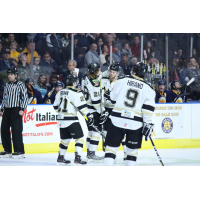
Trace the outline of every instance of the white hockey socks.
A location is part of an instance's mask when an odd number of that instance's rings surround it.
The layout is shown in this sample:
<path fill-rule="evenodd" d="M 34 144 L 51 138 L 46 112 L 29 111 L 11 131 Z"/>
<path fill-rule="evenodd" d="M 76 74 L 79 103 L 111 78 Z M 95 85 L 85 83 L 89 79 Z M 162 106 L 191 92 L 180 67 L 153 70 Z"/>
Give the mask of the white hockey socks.
<path fill-rule="evenodd" d="M 83 155 L 82 154 L 84 139 L 84 137 L 80 138 L 75 140 L 76 145 L 75 143 L 75 153 L 76 151 L 79 156 Z"/>
<path fill-rule="evenodd" d="M 69 144 L 70 143 L 70 139 L 62 139 L 60 143 L 59 148 L 60 155 L 65 155 L 66 152 Z"/>
<path fill-rule="evenodd" d="M 90 139 L 90 142 L 89 151 L 96 151 L 97 149 L 100 138 L 100 134 L 98 132 L 92 131 L 92 135 Z"/>
<path fill-rule="evenodd" d="M 114 163 L 116 157 L 116 153 L 117 153 L 119 147 L 114 147 L 106 146 L 105 152 L 104 165 L 105 166 L 112 166 Z"/>
<path fill-rule="evenodd" d="M 126 162 L 126 166 L 134 166 L 136 163 L 138 153 L 138 149 L 131 149 L 127 147 L 126 148 L 126 155 L 127 153 Z"/>

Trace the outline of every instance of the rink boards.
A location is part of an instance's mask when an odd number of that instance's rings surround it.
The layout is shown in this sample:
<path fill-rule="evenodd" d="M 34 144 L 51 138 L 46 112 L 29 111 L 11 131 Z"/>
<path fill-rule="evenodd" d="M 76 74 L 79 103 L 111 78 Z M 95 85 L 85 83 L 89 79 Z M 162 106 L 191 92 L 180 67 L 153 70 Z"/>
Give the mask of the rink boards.
<path fill-rule="evenodd" d="M 153 116 L 153 121 L 155 124 L 154 132 L 152 135 L 152 139 L 154 139 L 156 147 L 159 149 L 174 148 L 200 148 L 200 131 L 199 124 L 200 126 L 199 118 L 200 108 L 200 104 L 192 104 L 186 103 L 184 104 L 156 104 L 155 112 Z M 59 130 L 57 127 L 56 116 L 57 114 L 54 110 L 52 105 L 28 105 L 28 107 L 24 114 L 23 119 L 24 124 L 23 133 L 23 140 L 25 145 L 25 149 L 26 153 L 47 153 L 58 152 L 58 147 L 60 140 Z M 83 117 L 79 115 L 79 117 L 84 133 L 85 139 L 87 136 L 87 127 L 85 121 Z M 148 149 L 152 148 L 151 142 L 143 140 L 142 149 Z M 69 152 L 74 151 L 74 141 L 73 139 L 69 146 L 68 150 Z M 102 150 L 102 144 L 100 140 L 98 150 Z M 86 146 L 84 143 L 84 151 L 86 150 Z M 0 144 L 0 150 L 4 149 Z"/>

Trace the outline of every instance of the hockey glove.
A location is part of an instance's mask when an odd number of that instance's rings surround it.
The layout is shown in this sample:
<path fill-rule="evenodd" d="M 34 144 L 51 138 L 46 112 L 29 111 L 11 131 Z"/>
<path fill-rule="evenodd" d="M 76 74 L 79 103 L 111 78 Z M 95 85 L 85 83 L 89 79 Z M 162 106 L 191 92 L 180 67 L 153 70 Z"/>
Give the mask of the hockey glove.
<path fill-rule="evenodd" d="M 110 100 L 110 91 L 108 89 L 104 94 L 104 98 L 107 100 Z"/>
<path fill-rule="evenodd" d="M 103 111 L 103 112 L 100 118 L 99 119 L 99 124 L 102 124 L 100 125 L 104 124 L 108 117 L 109 113 L 107 111 Z"/>
<path fill-rule="evenodd" d="M 148 139 L 148 137 L 151 133 L 154 127 L 154 124 L 150 123 L 145 123 L 145 121 L 143 127 L 142 131 L 142 135 L 146 136 L 145 137 L 146 142 Z"/>
<path fill-rule="evenodd" d="M 94 122 L 94 119 L 92 114 L 88 113 L 87 116 L 88 120 L 86 120 L 86 122 L 88 126 L 92 126 Z"/>

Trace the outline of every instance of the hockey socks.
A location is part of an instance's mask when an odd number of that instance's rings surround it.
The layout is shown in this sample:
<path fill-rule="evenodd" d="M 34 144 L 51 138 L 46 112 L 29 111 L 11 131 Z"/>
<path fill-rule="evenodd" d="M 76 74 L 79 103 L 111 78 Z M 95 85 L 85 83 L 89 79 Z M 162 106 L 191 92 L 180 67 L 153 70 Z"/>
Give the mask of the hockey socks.
<path fill-rule="evenodd" d="M 65 155 L 66 152 L 69 144 L 70 143 L 70 139 L 62 139 L 60 143 L 59 148 L 60 155 Z"/>
<path fill-rule="evenodd" d="M 126 162 L 126 166 L 134 166 L 136 163 L 138 153 L 138 149 L 131 149 L 127 147 L 126 148 L 126 155 L 127 153 Z"/>
<path fill-rule="evenodd" d="M 90 139 L 89 151 L 93 151 L 96 152 L 100 138 L 100 134 L 98 132 L 92 131 L 91 130 L 92 134 L 92 135 Z"/>
<path fill-rule="evenodd" d="M 75 143 L 75 151 L 80 157 L 82 154 L 84 140 L 84 137 L 80 138 L 75 140 L 76 145 Z"/>
<path fill-rule="evenodd" d="M 105 152 L 104 165 L 107 166 L 112 166 L 114 163 L 116 156 L 117 151 L 119 147 L 114 147 L 106 146 Z"/>

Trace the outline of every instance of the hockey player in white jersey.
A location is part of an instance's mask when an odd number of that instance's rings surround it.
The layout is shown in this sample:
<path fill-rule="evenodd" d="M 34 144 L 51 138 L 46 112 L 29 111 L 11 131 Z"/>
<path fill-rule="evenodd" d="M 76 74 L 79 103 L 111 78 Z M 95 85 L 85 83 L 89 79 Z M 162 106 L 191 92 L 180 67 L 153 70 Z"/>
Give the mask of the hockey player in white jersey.
<path fill-rule="evenodd" d="M 102 75 L 100 71 L 100 67 L 99 63 L 91 63 L 88 67 L 88 73 L 87 75 L 83 77 L 82 84 L 82 89 L 84 92 L 85 98 L 87 102 L 88 108 L 90 113 L 92 113 L 94 117 L 94 125 L 100 130 L 101 130 L 101 126 L 106 120 L 108 116 L 108 111 L 107 113 L 103 105 L 102 110 L 102 115 L 100 115 L 101 111 L 101 105 L 100 107 L 101 102 L 100 89 L 100 84 L 99 75 Z M 100 138 L 100 135 L 93 127 L 89 126 L 88 127 L 87 148 L 87 154 L 88 162 L 95 162 L 102 161 L 104 157 L 99 157 L 95 155 L 95 153 L 97 149 Z"/>
<path fill-rule="evenodd" d="M 83 147 L 84 139 L 84 135 L 80 124 L 77 116 L 77 112 L 73 105 L 69 102 L 71 102 L 83 113 L 87 116 L 88 120 L 87 122 L 88 126 L 93 125 L 93 116 L 89 113 L 85 99 L 83 93 L 77 89 L 76 90 L 77 79 L 78 81 L 77 76 L 71 74 L 66 77 L 66 88 L 61 90 L 57 93 L 55 101 L 53 106 L 54 108 L 58 113 L 57 121 L 57 125 L 60 130 L 60 133 L 61 141 L 59 145 L 59 153 L 58 157 L 57 162 L 60 163 L 70 164 L 71 161 L 67 160 L 65 160 L 65 154 L 69 145 L 71 138 L 75 139 L 75 158 L 74 163 L 77 164 L 81 164 L 83 165 L 88 163 L 84 161 L 82 161 L 81 156 Z"/>
<path fill-rule="evenodd" d="M 110 90 L 111 92 L 116 82 L 121 71 L 121 68 L 119 63 L 114 63 L 109 66 L 109 76 L 105 77 L 102 78 L 101 81 L 100 85 L 101 89 L 104 94 L 104 97 L 103 104 L 106 110 L 109 114 L 110 115 L 113 108 L 114 108 L 114 104 L 110 99 L 110 94 L 109 96 Z M 109 127 L 111 123 L 111 119 L 108 117 L 104 125 L 104 131 L 107 132 Z M 124 152 L 124 161 L 126 157 L 126 155 L 125 148 L 126 150 L 125 141 L 125 137 L 122 142 L 122 144 Z"/>
<path fill-rule="evenodd" d="M 113 89 L 110 94 L 110 97 L 113 102 L 116 102 L 110 116 L 111 120 L 111 124 L 108 131 L 106 138 L 106 147 L 105 152 L 104 165 L 113 165 L 116 155 L 117 151 L 122 140 L 126 133 L 126 151 L 127 155 L 126 160 L 126 165 L 130 166 L 135 165 L 137 158 L 138 153 L 138 149 L 141 148 L 142 140 L 142 136 L 145 135 L 145 139 L 147 142 L 148 137 L 151 132 L 154 125 L 152 123 L 152 117 L 155 107 L 155 92 L 151 86 L 144 82 L 142 78 L 146 75 L 147 70 L 147 66 L 142 63 L 138 63 L 134 68 L 135 75 L 131 76 L 132 75 L 126 76 L 116 81 Z"/>

